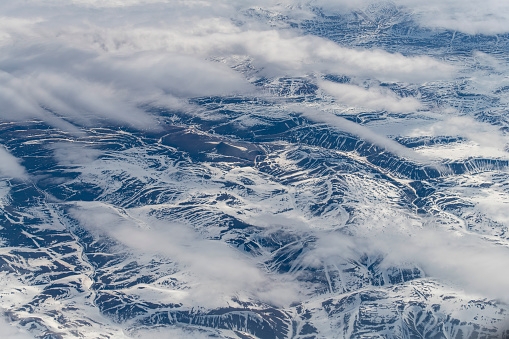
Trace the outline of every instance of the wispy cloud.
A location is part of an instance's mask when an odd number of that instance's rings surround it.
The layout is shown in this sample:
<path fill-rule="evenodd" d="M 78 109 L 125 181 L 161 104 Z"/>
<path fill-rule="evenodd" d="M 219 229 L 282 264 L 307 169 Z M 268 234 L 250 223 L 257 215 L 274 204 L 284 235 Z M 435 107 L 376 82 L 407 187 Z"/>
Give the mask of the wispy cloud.
<path fill-rule="evenodd" d="M 27 179 L 27 174 L 25 168 L 20 164 L 20 160 L 15 157 L 10 153 L 2 146 L 0 146 L 0 176 L 11 178 L 22 179 Z"/>
<path fill-rule="evenodd" d="M 443 147 L 456 148 L 456 154 L 443 154 L 452 158 L 456 157 L 465 158 L 476 156 L 495 158 L 508 158 L 507 145 L 509 144 L 509 140 L 498 127 L 485 122 L 477 121 L 468 116 L 462 116 L 453 110 L 448 112 L 444 111 L 445 115 L 440 118 L 444 119 L 412 130 L 408 135 L 418 137 L 428 136 L 439 137 L 445 136 L 452 137 L 460 137 L 470 141 L 467 147 L 467 142 L 442 146 L 438 144 L 438 148 L 425 148 L 420 151 L 424 154 L 428 154 L 432 157 L 434 153 L 444 152 Z"/>
<path fill-rule="evenodd" d="M 509 32 L 509 5 L 507 2 L 494 0 L 486 0 L 480 7 L 479 2 L 472 0 L 453 0 L 445 1 L 435 0 L 424 2 L 416 0 L 396 0 L 395 3 L 400 4 L 408 8 L 417 17 L 420 24 L 427 27 L 442 28 L 463 32 L 469 34 L 500 34 Z"/>
<path fill-rule="evenodd" d="M 481 7 L 478 1 L 472 0 L 450 0 L 446 1 L 434 0 L 423 2 L 419 0 L 396 0 L 384 2 L 369 0 L 362 0 L 358 1 L 346 0 L 335 1 L 327 0 L 315 0 L 310 3 L 322 8 L 327 12 L 336 13 L 343 13 L 353 10 L 367 10 L 372 5 L 383 7 L 395 6 L 399 9 L 412 14 L 413 18 L 423 27 L 445 29 L 461 32 L 468 34 L 486 34 L 490 35 L 501 34 L 509 32 L 509 4 L 503 1 L 493 0 L 484 1 Z"/>
<path fill-rule="evenodd" d="M 2 118 L 10 120 L 37 118 L 61 128 L 71 128 L 70 124 L 90 126 L 105 120 L 141 128 L 156 128 L 158 123 L 157 117 L 148 114 L 139 108 L 148 104 L 186 110 L 188 97 L 251 94 L 255 91 L 243 74 L 232 69 L 239 61 L 246 60 L 262 75 L 273 77 L 292 75 L 298 76 L 319 73 L 331 73 L 393 81 L 421 82 L 445 78 L 455 71 L 450 65 L 426 56 L 409 57 L 380 50 L 346 48 L 326 39 L 308 35 L 303 37 L 298 30 L 287 27 L 275 29 L 271 23 L 254 19 L 245 13 L 248 8 L 256 8 L 254 3 L 237 4 L 227 1 L 218 2 L 116 1 L 82 1 L 68 3 L 49 1 L 29 1 L 23 5 L 2 5 L 5 19 L 0 26 L 0 42 L 5 49 L 0 59 L 0 99 L 3 105 Z M 387 101 L 383 105 L 390 109 L 401 110 L 418 106 L 409 99 Z M 266 4 L 284 12 L 296 6 L 281 5 L 268 1 Z M 371 92 L 372 106 L 382 102 Z M 310 7 L 303 6 L 301 10 L 312 16 Z M 90 7 L 101 8 L 91 14 Z"/>
<path fill-rule="evenodd" d="M 404 260 L 415 263 L 421 267 L 427 275 L 456 284 L 467 292 L 497 299 L 502 299 L 505 303 L 509 302 L 505 292 L 507 284 L 509 284 L 509 274 L 500 271 L 500 267 L 504 267 L 509 264 L 509 249 L 493 240 L 481 238 L 475 235 L 462 232 L 450 232 L 434 228 L 414 230 L 409 235 L 395 234 L 377 234 L 378 244 L 387 255 L 385 265 L 399 265 Z"/>
<path fill-rule="evenodd" d="M 214 336 L 216 336 L 219 331 L 215 330 L 207 331 L 201 328 L 190 328 L 174 326 L 175 327 L 171 327 L 152 329 L 135 329 L 132 338 L 135 339 L 150 339 L 156 337 L 162 338 L 183 339 L 191 338 L 202 339 L 209 339 Z"/>
<path fill-rule="evenodd" d="M 32 339 L 35 337 L 31 335 L 26 331 L 15 327 L 15 325 L 8 323 L 6 319 L 4 317 L 0 317 L 0 333 L 1 333 L 3 337 L 13 339 Z"/>
<path fill-rule="evenodd" d="M 114 208 L 99 204 L 88 204 L 82 203 L 79 208 L 73 210 L 72 215 L 79 220 L 81 225 L 97 235 L 107 235 L 144 255 L 158 254 L 163 255 L 176 263 L 181 271 L 180 276 L 187 281 L 188 288 L 180 293 L 177 302 L 185 301 L 190 305 L 199 305 L 203 307 L 226 307 L 233 297 L 245 301 L 263 302 L 269 304 L 279 306 L 287 305 L 298 299 L 298 290 L 291 280 L 284 281 L 275 276 L 271 276 L 260 267 L 253 258 L 230 247 L 224 243 L 207 239 L 195 231 L 188 225 L 164 222 L 138 215 L 134 218 L 119 214 Z"/>
<path fill-rule="evenodd" d="M 425 164 L 432 164 L 433 160 L 416 152 L 385 136 L 376 133 L 367 127 L 361 125 L 329 112 L 322 111 L 312 107 L 302 107 L 290 106 L 296 111 L 301 113 L 307 118 L 315 122 L 324 123 L 339 130 L 355 135 L 387 150 L 401 157 Z"/>
<path fill-rule="evenodd" d="M 100 156 L 102 152 L 88 145 L 80 143 L 55 143 L 47 147 L 54 151 L 54 158 L 60 165 L 68 168 L 73 166 L 77 166 L 89 164 Z"/>
<path fill-rule="evenodd" d="M 455 230 L 445 229 L 431 219 L 424 223 L 413 223 L 395 214 L 393 220 L 372 220 L 378 225 L 366 231 L 367 225 L 360 225 L 356 228 L 350 228 L 351 235 L 347 235 L 337 232 L 315 232 L 317 245 L 310 251 L 305 254 L 303 261 L 313 267 L 321 267 L 325 262 L 338 263 L 347 260 L 357 260 L 363 255 L 367 255 L 377 258 L 384 258 L 381 264 L 381 268 L 402 267 L 418 267 L 422 269 L 427 278 L 435 279 L 446 284 L 450 284 L 459 291 L 464 294 L 498 300 L 508 304 L 509 300 L 505 291 L 509 281 L 509 273 L 501 272 L 500 268 L 509 265 L 509 248 L 493 239 L 480 237 L 462 230 Z M 373 210 L 371 217 L 375 217 L 378 212 Z"/>
<path fill-rule="evenodd" d="M 324 91 L 334 97 L 340 102 L 350 106 L 367 108 L 373 110 L 384 110 L 392 112 L 407 113 L 413 112 L 423 107 L 422 105 L 416 98 L 410 97 L 399 98 L 393 93 L 379 89 L 372 88 L 366 89 L 353 85 L 336 83 L 328 81 L 322 81 L 318 84 Z"/>

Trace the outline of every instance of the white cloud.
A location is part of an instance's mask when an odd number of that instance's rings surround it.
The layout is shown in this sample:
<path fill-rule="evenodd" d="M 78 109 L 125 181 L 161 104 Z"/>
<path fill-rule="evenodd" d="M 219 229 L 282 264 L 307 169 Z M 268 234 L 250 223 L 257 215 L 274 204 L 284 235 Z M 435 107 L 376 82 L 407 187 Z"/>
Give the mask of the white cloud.
<path fill-rule="evenodd" d="M 448 282 L 452 283 L 468 292 L 496 299 L 501 299 L 505 304 L 509 302 L 505 292 L 509 281 L 509 274 L 500 268 L 509 265 L 509 248 L 490 239 L 484 239 L 472 234 L 461 232 L 444 231 L 436 228 L 413 230 L 410 235 L 394 234 L 377 234 L 375 242 L 387 255 L 385 259 L 385 265 L 399 265 L 404 261 L 414 263 L 421 267 L 427 275 Z"/>
<path fill-rule="evenodd" d="M 228 94 L 235 94 L 244 93 L 253 90 L 249 84 L 240 74 L 235 72 L 223 64 L 200 59 L 190 55 L 184 56 L 165 53 L 153 52 L 149 53 L 139 53 L 130 57 L 108 58 L 102 58 L 96 62 L 92 63 L 86 71 L 87 75 L 103 81 L 113 81 L 122 87 L 129 88 L 130 93 L 142 93 L 141 100 L 145 97 L 150 97 L 150 92 L 161 92 L 161 95 L 166 94 L 182 97 L 209 96 Z"/>
<path fill-rule="evenodd" d="M 35 25 L 41 22 L 42 20 L 38 18 L 33 18 L 27 19 L 23 18 L 9 17 L 2 16 L 0 19 L 0 45 L 2 44 L 11 42 L 13 38 L 19 35 L 28 35 L 32 34 Z"/>
<path fill-rule="evenodd" d="M 474 0 L 450 0 L 446 1 L 432 0 L 424 2 L 417 0 L 397 0 L 394 2 L 405 6 L 416 15 L 421 25 L 429 27 L 434 27 L 450 29 L 470 34 L 499 34 L 509 32 L 509 3 L 497 0 L 487 0 L 480 3 Z"/>
<path fill-rule="evenodd" d="M 90 163 L 97 159 L 103 152 L 93 148 L 89 145 L 78 143 L 57 143 L 49 146 L 54 152 L 54 156 L 57 161 L 59 165 L 67 167 L 85 165 Z"/>
<path fill-rule="evenodd" d="M 202 328 L 192 328 L 176 325 L 178 326 L 171 326 L 156 328 L 135 330 L 135 331 L 132 337 L 136 339 L 168 338 L 177 339 L 185 339 L 189 338 L 204 339 L 208 339 L 212 338 L 217 337 L 217 330 L 213 330 L 207 331 Z M 235 335 L 232 330 L 230 335 Z"/>
<path fill-rule="evenodd" d="M 0 146 L 0 176 L 13 178 L 20 179 L 27 179 L 27 174 L 24 167 L 20 164 L 20 160 L 15 157 L 10 153 L 2 146 Z"/>
<path fill-rule="evenodd" d="M 432 155 L 436 152 L 444 152 L 453 158 L 456 157 L 482 156 L 493 157 L 503 157 L 507 158 L 509 155 L 506 150 L 507 145 L 509 140 L 501 132 L 499 127 L 483 122 L 479 122 L 468 116 L 463 116 L 453 115 L 458 112 L 450 111 L 445 119 L 422 127 L 416 128 L 408 134 L 413 137 L 434 136 L 442 136 L 461 137 L 471 141 L 470 145 L 465 142 L 455 144 L 428 148 L 424 148 L 419 152 Z M 451 154 L 446 150 L 452 147 Z M 455 153 L 454 149 L 457 149 L 456 155 Z"/>
<path fill-rule="evenodd" d="M 418 23 L 424 27 L 437 28 L 443 28 L 461 32 L 468 34 L 500 34 L 509 32 L 509 5 L 506 1 L 494 0 L 487 0 L 482 2 L 482 4 L 475 0 L 449 0 L 445 1 L 437 0 L 429 0 L 424 2 L 420 0 L 395 0 L 384 2 L 372 0 L 342 0 L 336 1 L 324 0 L 309 1 L 309 4 L 318 6 L 324 10 L 327 14 L 343 13 L 353 10 L 366 10 L 371 5 L 376 5 L 380 7 L 389 6 L 402 6 L 403 9 L 411 13 Z"/>
<path fill-rule="evenodd" d="M 100 8 L 103 7 L 110 7 L 114 8 L 119 7 L 125 7 L 139 5 L 143 5 L 159 3 L 166 3 L 170 1 L 166 0 L 78 0 L 64 1 L 60 0 L 62 3 L 68 2 L 81 5 L 83 6 Z M 53 2 L 57 3 L 58 0 L 54 0 Z"/>
<path fill-rule="evenodd" d="M 224 243 L 204 238 L 188 225 L 161 222 L 138 214 L 135 219 L 125 214 L 119 214 L 115 208 L 96 203 L 88 204 L 82 203 L 79 208 L 73 210 L 72 215 L 78 219 L 82 225 L 99 236 L 106 234 L 144 255 L 158 254 L 166 256 L 179 265 L 181 279 L 188 279 L 188 289 L 178 294 L 179 302 L 183 300 L 192 305 L 199 305 L 203 307 L 225 307 L 233 296 L 246 301 L 251 300 L 259 301 L 278 306 L 287 305 L 296 300 L 298 296 L 296 286 L 293 282 L 288 280 L 284 281 L 263 271 L 252 257 L 230 247 Z"/>
<path fill-rule="evenodd" d="M 275 13 L 291 14 L 298 6 L 289 2 L 280 4 L 267 0 L 264 4 L 202 1 L 181 2 L 132 0 L 127 2 L 111 1 L 76 0 L 72 3 L 61 1 L 28 1 L 20 5 L 0 5 L 4 15 L 0 30 L 0 41 L 4 48 L 0 61 L 0 99 L 4 108 L 1 114 L 3 118 L 10 120 L 37 118 L 61 128 L 73 129 L 72 125 L 91 125 L 106 120 L 141 128 L 157 128 L 157 118 L 149 115 L 138 107 L 145 104 L 166 105 L 173 109 L 189 110 L 186 98 L 200 96 L 251 94 L 254 90 L 243 76 L 218 60 L 226 60 L 229 66 L 235 65 L 236 60 L 249 60 L 260 73 L 273 77 L 322 73 L 335 73 L 393 81 L 421 82 L 449 77 L 455 69 L 444 63 L 425 56 L 409 57 L 380 50 L 346 48 L 326 39 L 308 35 L 304 36 L 294 29 L 277 29 L 269 22 L 264 22 L 243 14 L 246 9 L 263 5 Z M 410 99 L 401 99 L 399 103 L 387 102 L 389 108 L 414 107 Z M 308 5 L 301 4 L 299 12 L 311 14 Z"/>
<path fill-rule="evenodd" d="M 324 123 L 337 129 L 357 136 L 389 151 L 398 156 L 418 162 L 426 164 L 432 164 L 432 159 L 425 156 L 421 155 L 413 150 L 406 147 L 393 140 L 374 132 L 369 128 L 348 120 L 339 116 L 310 107 L 305 108 L 301 107 L 291 106 L 296 111 L 301 113 L 307 118 L 315 122 L 319 122 Z"/>
<path fill-rule="evenodd" d="M 4 338 L 15 339 L 31 339 L 36 338 L 28 333 L 24 329 L 20 329 L 11 324 L 6 321 L 4 317 L 0 317 L 0 330 L 1 336 Z"/>
<path fill-rule="evenodd" d="M 12 121 L 18 121 L 33 118 L 40 119 L 60 128 L 77 132 L 77 129 L 67 121 L 83 125 L 91 125 L 101 118 L 117 122 L 124 122 L 133 126 L 149 128 L 156 125 L 155 120 L 132 105 L 117 99 L 115 89 L 103 84 L 77 79 L 67 74 L 49 73 L 39 73 L 15 77 L 9 74 L 3 73 L 0 77 L 0 96 L 4 109 L 2 113 L 3 118 Z"/>
<path fill-rule="evenodd" d="M 416 99 L 412 97 L 408 97 L 402 98 L 398 97 L 393 93 L 374 88 L 364 89 L 358 86 L 346 84 L 341 84 L 328 81 L 322 81 L 318 83 L 320 87 L 339 101 L 349 106 L 362 107 L 374 110 L 386 110 L 392 112 L 407 113 L 416 111 L 422 107 L 421 103 Z"/>
<path fill-rule="evenodd" d="M 371 215 L 374 220 L 370 221 L 377 224 L 377 228 L 371 228 L 366 232 L 367 225 L 360 225 L 356 228 L 350 228 L 350 236 L 336 232 L 317 232 L 313 234 L 317 239 L 315 248 L 305 254 L 303 260 L 308 266 L 320 268 L 325 262 L 333 263 L 357 259 L 365 254 L 370 256 L 383 258 L 381 268 L 400 267 L 412 267 L 416 266 L 423 270 L 427 278 L 436 279 L 444 283 L 449 284 L 459 291 L 478 298 L 491 298 L 508 304 L 509 298 L 505 292 L 509 281 L 509 273 L 500 269 L 509 265 L 509 247 L 493 239 L 480 237 L 460 229 L 447 229 L 434 223 L 432 219 L 427 220 L 423 223 L 416 224 L 395 215 L 393 219 L 381 220 L 375 218 L 377 211 L 373 211 Z"/>
<path fill-rule="evenodd" d="M 368 77 L 389 81 L 398 81 L 421 82 L 446 78 L 452 75 L 454 70 L 451 66 L 426 56 L 414 57 L 406 57 L 400 54 L 387 52 L 380 50 L 365 50 L 346 48 L 326 39 L 312 36 L 286 36 L 276 31 L 267 31 L 263 32 L 246 32 L 240 35 L 242 43 L 240 45 L 248 54 L 256 57 L 261 66 L 267 67 L 273 71 L 288 72 L 292 73 L 296 71 L 323 72 L 330 72 L 355 76 Z"/>

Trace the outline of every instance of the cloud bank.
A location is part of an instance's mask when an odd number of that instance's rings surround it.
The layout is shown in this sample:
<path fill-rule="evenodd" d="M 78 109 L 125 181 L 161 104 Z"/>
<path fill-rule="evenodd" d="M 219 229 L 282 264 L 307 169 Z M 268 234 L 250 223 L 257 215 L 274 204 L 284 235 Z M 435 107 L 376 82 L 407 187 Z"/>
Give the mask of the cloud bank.
<path fill-rule="evenodd" d="M 259 10 L 259 4 L 224 1 L 217 2 L 117 1 L 83 1 L 69 3 L 58 1 L 27 1 L 23 5 L 5 4 L 0 5 L 4 17 L 0 26 L 0 45 L 5 49 L 0 59 L 0 98 L 3 107 L 1 118 L 13 121 L 35 118 L 42 120 L 53 126 L 70 130 L 80 126 L 91 126 L 103 122 L 123 124 L 142 129 L 156 128 L 160 122 L 157 116 L 147 113 L 142 107 L 149 105 L 189 111 L 188 98 L 208 96 L 256 95 L 256 90 L 244 73 L 233 70 L 236 64 L 248 62 L 262 76 L 272 77 L 313 75 L 319 73 L 330 73 L 392 81 L 422 82 L 439 79 L 452 75 L 454 70 L 450 65 L 426 56 L 409 57 L 380 50 L 346 48 L 326 39 L 310 35 L 302 36 L 299 30 L 285 26 L 275 30 L 273 23 L 253 18 L 250 12 Z M 410 98 L 394 98 L 382 104 L 376 93 L 358 91 L 348 97 L 353 104 L 366 97 L 368 107 L 381 105 L 386 109 L 399 111 L 417 108 L 418 104 Z M 270 11 L 290 15 L 297 7 L 291 2 L 279 5 L 268 0 L 265 4 Z M 299 14 L 294 19 L 314 17 L 308 4 L 301 4 Z M 332 86 L 322 83 L 326 90 Z"/>

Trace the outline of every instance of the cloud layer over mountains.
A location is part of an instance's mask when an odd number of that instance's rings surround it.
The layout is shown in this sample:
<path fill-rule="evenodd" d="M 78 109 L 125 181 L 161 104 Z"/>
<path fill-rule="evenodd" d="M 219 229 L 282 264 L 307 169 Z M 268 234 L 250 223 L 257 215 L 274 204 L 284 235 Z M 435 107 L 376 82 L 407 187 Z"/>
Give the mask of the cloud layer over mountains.
<path fill-rule="evenodd" d="M 380 4 L 374 1 L 317 1 L 143 0 L 25 0 L 0 3 L 0 118 L 4 123 L 36 120 L 75 136 L 83 135 L 88 127 L 115 126 L 128 127 L 140 131 L 157 131 L 164 128 L 165 118 L 149 108 L 162 108 L 199 116 L 205 109 L 191 100 L 202 97 L 249 97 L 262 99 L 274 105 L 281 114 L 296 114 L 311 121 L 355 136 L 399 157 L 440 170 L 440 161 L 479 156 L 497 160 L 509 160 L 507 132 L 488 121 L 482 121 L 447 100 L 429 100 L 425 94 L 426 87 L 442 85 L 446 92 L 459 81 L 468 94 L 489 96 L 508 80 L 507 61 L 479 52 L 464 58 L 399 53 L 378 48 L 363 48 L 340 44 L 322 36 L 308 34 L 299 24 L 316 19 L 321 14 L 363 13 L 366 9 Z M 351 262 L 364 253 L 384 257 L 383 266 L 414 264 L 433 278 L 458 286 L 459 290 L 509 303 L 505 293 L 509 275 L 500 269 L 509 265 L 509 248 L 490 236 L 473 236 L 471 230 L 452 231 L 432 217 L 420 219 L 403 213 L 388 217 L 382 212 L 366 222 L 366 228 L 348 234 L 328 232 L 300 213 L 279 213 L 270 202 L 257 201 L 248 207 L 265 213 L 247 220 L 269 233 L 272 226 L 293 227 L 292 232 L 315 239 L 317 245 L 303 256 L 306 265 L 321 265 L 332 257 Z M 139 253 L 150 253 L 174 259 L 180 266 L 176 269 L 191 287 L 174 298 L 202 307 L 226 307 L 233 295 L 239 301 L 254 300 L 277 306 L 288 306 L 309 296 L 306 288 L 290 278 L 268 274 L 260 263 L 221 242 L 216 242 L 180 223 L 162 223 L 142 208 L 126 212 L 101 203 L 76 203 L 70 215 L 91 233 L 109 237 Z M 504 35 L 509 33 L 509 6 L 500 1 L 433 1 L 396 0 L 389 3 L 425 29 L 466 34 Z M 100 158 L 101 150 L 56 142 L 49 147 L 59 165 L 99 172 L 108 161 Z M 315 87 L 321 102 L 290 102 L 255 83 L 260 79 L 280 79 L 288 77 L 307 78 Z M 394 136 L 463 138 L 473 146 L 463 153 L 455 149 L 448 153 L 435 152 L 433 148 L 411 149 L 396 141 Z M 32 181 L 19 159 L 0 146 L 0 177 Z M 378 113 L 398 120 L 397 133 L 387 132 L 383 121 L 364 124 L 352 118 L 358 112 Z M 505 194 L 501 203 L 495 206 L 480 198 L 479 208 L 504 222 Z M 277 185 L 258 173 L 248 173 L 259 191 L 270 191 Z M 149 178 L 152 173 L 127 159 L 121 166 L 130 166 L 139 177 Z M 332 81 L 330 75 L 344 76 L 348 81 Z M 416 91 L 397 91 L 401 84 Z M 507 103 L 502 100 L 494 99 L 499 108 Z M 366 205 L 366 209 L 387 207 L 382 205 Z M 222 206 L 233 214 L 236 209 Z M 218 170 L 213 175 L 225 175 Z"/>
<path fill-rule="evenodd" d="M 426 56 L 406 56 L 377 49 L 364 49 L 345 47 L 326 39 L 303 33 L 294 25 L 317 16 L 312 6 L 320 6 L 331 13 L 340 13 L 372 6 L 371 2 L 331 1 L 306 2 L 302 1 L 242 3 L 226 1 L 84 1 L 71 2 L 53 1 L 26 1 L 21 4 L 1 4 L 0 44 L 3 51 L 0 61 L 0 98 L 3 109 L 0 116 L 7 120 L 40 119 L 54 126 L 77 133 L 78 126 L 91 126 L 105 120 L 142 129 L 158 129 L 158 117 L 146 112 L 145 107 L 154 106 L 193 111 L 186 99 L 194 97 L 224 95 L 266 95 L 252 85 L 246 75 L 235 70 L 235 66 L 246 61 L 256 69 L 258 76 L 276 77 L 287 76 L 318 76 L 329 73 L 346 75 L 353 78 L 350 85 L 333 85 L 325 81 L 317 81 L 317 85 L 342 104 L 370 109 L 404 113 L 426 108 L 417 97 L 399 97 L 372 83 L 366 88 L 365 79 L 387 82 L 406 82 L 418 84 L 449 79 L 461 70 L 458 66 Z M 411 13 L 421 24 L 468 33 L 503 33 L 509 30 L 503 22 L 504 5 L 495 0 L 480 8 L 472 2 L 439 1 L 424 5 L 418 2 L 402 0 L 394 3 L 404 12 Z"/>
<path fill-rule="evenodd" d="M 303 36 L 286 24 L 282 27 L 273 27 L 270 10 L 283 10 L 289 21 L 298 21 L 313 15 L 307 4 L 268 4 L 268 9 L 256 7 L 252 4 L 239 5 L 233 2 L 167 2 L 163 1 L 137 2 L 86 2 L 30 1 L 20 5 L 2 5 L 3 24 L 0 28 L 0 42 L 4 50 L 0 63 L 1 74 L 0 95 L 4 107 L 2 117 L 9 119 L 39 118 L 53 125 L 71 128 L 68 124 L 91 125 L 96 120 L 106 119 L 142 128 L 155 128 L 157 118 L 149 116 L 139 107 L 143 105 L 160 105 L 181 108 L 188 97 L 244 94 L 255 91 L 252 85 L 240 74 L 228 67 L 247 57 L 254 66 L 268 76 L 302 75 L 325 72 L 334 72 L 352 76 L 375 78 L 383 80 L 419 82 L 443 78 L 453 67 L 428 57 L 407 57 L 378 50 L 362 50 L 346 48 L 325 39 L 307 35 Z M 369 96 L 384 97 L 376 89 L 371 89 Z M 258 20 L 258 15 L 268 15 L 264 20 Z M 415 109 L 416 104 L 402 109 Z M 377 107 L 386 107 L 371 103 Z"/>

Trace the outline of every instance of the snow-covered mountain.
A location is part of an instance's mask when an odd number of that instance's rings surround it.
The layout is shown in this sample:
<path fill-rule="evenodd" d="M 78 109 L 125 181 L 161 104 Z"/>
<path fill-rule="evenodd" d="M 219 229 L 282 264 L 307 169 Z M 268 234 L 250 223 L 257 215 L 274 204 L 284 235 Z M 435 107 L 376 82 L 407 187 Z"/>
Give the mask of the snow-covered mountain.
<path fill-rule="evenodd" d="M 11 338 L 502 338 L 508 327 L 509 201 L 508 105 L 509 9 L 496 1 L 488 1 L 485 9 L 478 9 L 473 1 L 431 1 L 427 6 L 408 0 L 391 2 L 293 1 L 236 4 L 230 1 L 73 1 L 66 3 L 46 0 L 1 5 L 0 43 L 4 51 L 0 59 L 0 307 L 5 316 L 0 327 Z"/>

